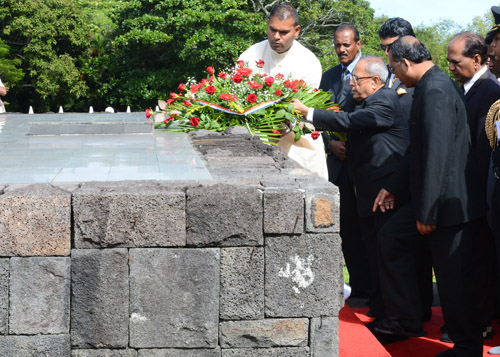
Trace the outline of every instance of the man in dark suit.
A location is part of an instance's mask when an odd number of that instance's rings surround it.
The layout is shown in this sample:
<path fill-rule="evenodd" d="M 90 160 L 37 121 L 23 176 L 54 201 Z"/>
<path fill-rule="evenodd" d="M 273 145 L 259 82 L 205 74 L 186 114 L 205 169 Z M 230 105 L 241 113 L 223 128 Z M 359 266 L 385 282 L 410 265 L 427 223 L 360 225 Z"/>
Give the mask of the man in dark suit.
<path fill-rule="evenodd" d="M 450 338 L 454 341 L 454 347 L 438 354 L 439 357 L 450 356 L 482 357 L 482 331 L 477 292 L 474 288 L 475 266 L 471 263 L 475 247 L 474 234 L 477 228 L 477 220 L 485 213 L 473 191 L 477 187 L 476 176 L 470 163 L 470 134 L 462 91 L 440 68 L 432 63 L 430 54 L 426 47 L 414 37 L 404 36 L 393 43 L 389 55 L 389 64 L 398 78 L 408 87 L 415 87 L 410 119 L 410 146 L 400 167 L 385 185 L 374 202 L 374 211 L 378 208 L 384 211 L 394 206 L 395 198 L 409 191 L 411 196 L 410 202 L 399 209 L 385 225 L 393 230 L 395 226 L 401 227 L 401 232 L 415 229 L 429 242 L 443 314 Z M 409 261 L 405 258 L 406 252 L 411 252 L 414 241 L 404 242 L 400 245 L 403 250 L 391 256 L 390 266 L 397 272 L 394 284 L 404 284 L 404 274 Z M 412 333 L 410 327 L 406 325 L 405 316 L 392 316 L 385 325 L 376 326 L 375 330 L 383 333 L 406 334 Z M 406 236 L 401 234 L 389 237 L 396 240 Z M 407 271 L 409 275 L 415 271 Z"/>
<path fill-rule="evenodd" d="M 415 250 L 418 255 L 415 259 L 417 266 L 418 279 L 414 281 L 418 286 L 412 288 L 411 292 L 420 291 L 421 300 L 419 303 L 408 301 L 404 308 L 409 308 L 416 309 L 420 306 L 422 307 L 421 316 L 424 321 L 430 320 L 432 313 L 433 292 L 432 273 L 432 262 L 430 252 L 424 240 L 420 240 L 419 249 Z M 387 59 L 389 55 L 391 44 L 401 37 L 408 36 L 416 37 L 411 24 L 405 19 L 399 17 L 395 17 L 387 20 L 381 27 L 378 32 L 380 39 L 380 46 Z M 386 83 L 386 88 L 391 88 L 397 93 L 406 118 L 409 120 L 411 107 L 413 99 L 414 88 L 407 88 L 392 71 Z M 380 283 L 384 286 L 383 293 L 388 294 L 392 294 L 393 287 L 390 280 Z M 385 305 L 394 306 L 392 298 Z M 399 197 L 400 202 L 404 202 L 404 197 Z M 414 233 L 417 238 L 419 234 L 415 229 Z M 406 282 L 410 283 L 411 279 Z"/>
<path fill-rule="evenodd" d="M 375 214 L 371 211 L 375 197 L 387 178 L 391 175 L 398 165 L 408 145 L 408 120 L 404 117 L 397 94 L 393 90 L 384 88 L 388 73 L 387 67 L 381 58 L 374 56 L 366 56 L 359 61 L 351 75 L 350 82 L 352 87 L 353 97 L 359 104 L 352 113 L 311 109 L 306 107 L 298 101 L 293 102 L 297 109 L 301 111 L 303 115 L 312 120 L 314 126 L 318 130 L 346 131 L 350 133 L 347 143 L 347 154 L 356 192 L 356 200 L 366 249 L 370 252 L 367 259 L 370 263 L 374 296 L 367 302 L 376 319 L 383 319 L 385 312 L 378 285 L 378 275 L 377 232 L 391 214 Z"/>
<path fill-rule="evenodd" d="M 324 133 L 325 150 L 327 154 L 327 162 L 329 181 L 339 187 L 340 199 L 340 233 L 342 240 L 342 250 L 350 278 L 349 283 L 352 289 L 351 297 L 369 297 L 371 290 L 371 280 L 367 257 L 358 220 L 357 207 L 352 178 L 348 168 L 348 162 L 345 147 L 345 142 Z M 349 78 L 361 55 L 361 44 L 358 30 L 353 25 L 345 24 L 338 27 L 334 36 L 334 47 L 339 60 L 340 64 L 326 71 L 322 76 L 319 88 L 331 93 L 331 101 L 338 104 L 344 112 L 352 112 L 356 103 L 353 98 Z"/>
<path fill-rule="evenodd" d="M 491 149 L 485 130 L 485 119 L 492 104 L 500 98 L 500 85 L 496 78 L 486 67 L 487 47 L 483 37 L 471 32 L 462 32 L 452 37 L 449 42 L 448 53 L 449 69 L 453 73 L 455 80 L 461 84 L 465 95 L 465 101 L 471 133 L 472 162 L 475 166 L 475 171 L 479 178 L 478 196 L 482 199 L 482 203 L 486 212 L 487 187 Z M 484 318 L 484 337 L 492 333 L 491 322 L 494 314 L 498 282 L 498 278 L 493 234 L 487 223 L 485 215 L 479 223 L 479 230 L 477 234 L 477 253 L 476 260 L 472 263 L 479 267 L 476 288 L 483 291 L 481 305 Z"/>

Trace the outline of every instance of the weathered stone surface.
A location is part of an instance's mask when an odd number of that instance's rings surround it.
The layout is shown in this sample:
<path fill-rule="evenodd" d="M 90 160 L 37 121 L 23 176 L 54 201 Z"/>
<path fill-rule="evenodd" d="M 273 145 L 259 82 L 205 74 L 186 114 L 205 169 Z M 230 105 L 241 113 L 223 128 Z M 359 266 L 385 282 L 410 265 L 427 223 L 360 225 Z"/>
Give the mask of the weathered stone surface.
<path fill-rule="evenodd" d="M 75 228 L 75 248 L 121 247 L 184 246 L 186 241 L 185 208 L 185 195 L 183 191 L 157 185 L 148 184 L 115 184 L 114 186 L 98 184 L 86 184 L 74 193 L 73 204 Z"/>
<path fill-rule="evenodd" d="M 7 334 L 8 330 L 8 316 L 9 294 L 9 259 L 0 259 L 0 334 Z"/>
<path fill-rule="evenodd" d="M 217 329 L 219 310 L 219 278 L 220 250 L 215 248 L 201 249 L 130 249 L 130 260 L 130 347 L 140 348 L 215 348 L 217 344 Z"/>
<path fill-rule="evenodd" d="M 338 234 L 305 234 L 301 236 L 286 236 L 266 237 L 265 254 L 265 308 L 266 316 L 275 317 L 301 317 L 338 316 L 338 312 L 343 305 L 343 292 L 342 261 L 340 245 L 341 241 Z"/>
<path fill-rule="evenodd" d="M 10 334 L 69 334 L 70 290 L 70 267 L 71 263 L 69 257 L 53 257 L 49 258 L 41 257 L 24 258 L 12 257 L 11 261 L 10 282 L 10 309 L 9 330 Z"/>
<path fill-rule="evenodd" d="M 339 232 L 338 203 L 338 198 L 335 194 L 333 188 L 330 192 L 312 191 L 306 191 L 306 228 L 307 232 L 316 232 L 320 233 L 335 232 Z"/>
<path fill-rule="evenodd" d="M 71 356 L 69 335 L 47 335 L 25 336 L 16 336 L 10 335 L 8 336 L 0 336 L 0 356 L 13 357 L 39 357 L 43 356 L 58 357 L 66 357 Z"/>
<path fill-rule="evenodd" d="M 310 345 L 311 351 L 311 357 L 335 357 L 339 355 L 338 344 L 338 317 L 319 317 L 311 319 L 311 341 Z"/>
<path fill-rule="evenodd" d="M 222 357 L 257 357 L 255 356 L 264 357 L 310 357 L 310 352 L 308 347 L 291 347 L 287 348 L 252 348 L 230 349 L 222 349 Z"/>
<path fill-rule="evenodd" d="M 251 247 L 238 247 L 234 248 L 223 248 L 221 251 L 221 265 L 220 274 L 221 278 L 220 309 L 220 318 L 228 320 L 247 319 L 260 319 L 264 318 L 264 249 Z"/>
<path fill-rule="evenodd" d="M 304 228 L 304 192 L 297 190 L 273 189 L 266 189 L 264 193 L 264 233 L 301 234 Z"/>
<path fill-rule="evenodd" d="M 138 357 L 221 357 L 221 348 L 216 348 L 214 349 L 147 349 L 139 350 Z"/>
<path fill-rule="evenodd" d="M 83 350 L 71 350 L 71 357 L 137 357 L 137 351 L 130 349 L 117 349 L 113 350 L 109 349 L 87 349 Z"/>
<path fill-rule="evenodd" d="M 97 250 L 98 249 L 72 250 L 72 290 L 71 313 L 71 335 L 72 345 L 79 348 L 123 348 L 128 346 L 129 294 L 128 265 L 128 252 L 126 248 Z"/>
<path fill-rule="evenodd" d="M 210 186 L 205 186 L 188 189 L 187 194 L 186 216 L 187 226 L 187 244 L 198 246 L 204 245 L 235 246 L 263 245 L 263 239 L 262 227 L 263 215 L 262 192 L 254 188 L 241 187 L 221 184 Z"/>
<path fill-rule="evenodd" d="M 13 189 L 5 190 L 4 195 L 0 196 L 0 256 L 60 256 L 69 255 L 71 242 L 71 194 L 59 188 L 46 184 L 36 184 Z"/>
<path fill-rule="evenodd" d="M 308 337 L 309 319 L 266 319 L 264 320 L 230 321 L 220 323 L 220 344 L 222 348 L 254 348 L 277 347 L 298 347 L 307 346 L 308 342 Z"/>

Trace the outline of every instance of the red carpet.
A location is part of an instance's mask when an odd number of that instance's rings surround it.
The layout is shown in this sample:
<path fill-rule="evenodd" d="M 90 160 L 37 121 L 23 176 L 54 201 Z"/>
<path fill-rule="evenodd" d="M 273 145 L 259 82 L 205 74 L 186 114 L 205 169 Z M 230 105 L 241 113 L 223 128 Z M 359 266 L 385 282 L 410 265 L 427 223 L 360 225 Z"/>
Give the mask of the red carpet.
<path fill-rule="evenodd" d="M 339 317 L 339 357 L 431 357 L 440 352 L 452 347 L 452 344 L 442 343 L 439 339 L 441 335 L 440 328 L 443 324 L 442 312 L 440 307 L 433 307 L 433 315 L 431 321 L 425 323 L 424 327 L 428 334 L 426 337 L 414 338 L 382 346 L 363 324 L 372 320 L 372 318 L 366 316 L 367 308 L 350 308 L 346 305 L 340 312 Z M 484 356 L 492 357 L 487 352 L 491 347 L 500 345 L 500 327 L 495 320 L 493 327 L 497 332 L 492 339 L 484 341 Z"/>

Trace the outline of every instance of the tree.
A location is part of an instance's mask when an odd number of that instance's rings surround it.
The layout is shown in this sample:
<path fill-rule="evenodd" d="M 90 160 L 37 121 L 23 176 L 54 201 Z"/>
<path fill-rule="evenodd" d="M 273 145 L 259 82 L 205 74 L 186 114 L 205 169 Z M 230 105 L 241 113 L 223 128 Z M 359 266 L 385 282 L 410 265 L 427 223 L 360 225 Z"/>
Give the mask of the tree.
<path fill-rule="evenodd" d="M 85 81 L 81 77 L 80 68 L 80 61 L 88 47 L 89 30 L 88 21 L 82 10 L 80 0 L 0 0 L 0 36 L 11 48 L 9 59 L 19 59 L 25 75 L 18 85 L 11 89 L 10 97 L 16 99 L 11 101 L 11 110 L 26 110 L 28 105 L 33 105 L 39 111 L 45 111 L 51 108 L 55 109 L 59 105 L 65 105 L 70 109 L 78 105 L 78 101 L 86 94 L 87 88 Z"/>
<path fill-rule="evenodd" d="M 5 57 L 9 54 L 10 48 L 4 41 L 0 39 L 0 78 L 5 85 L 10 88 L 15 86 L 17 82 L 18 82 L 23 78 L 24 74 L 22 70 L 18 68 L 21 63 L 20 59 L 8 59 Z"/>

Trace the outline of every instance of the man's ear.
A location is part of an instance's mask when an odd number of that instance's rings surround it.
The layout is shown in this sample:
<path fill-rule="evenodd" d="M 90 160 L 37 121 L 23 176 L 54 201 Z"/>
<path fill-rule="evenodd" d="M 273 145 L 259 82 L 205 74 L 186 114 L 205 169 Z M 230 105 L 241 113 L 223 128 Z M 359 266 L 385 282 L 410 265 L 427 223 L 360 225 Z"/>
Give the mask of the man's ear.
<path fill-rule="evenodd" d="M 299 35 L 301 30 L 301 26 L 300 25 L 296 25 L 298 26 L 295 26 L 295 37 L 296 39 Z"/>

